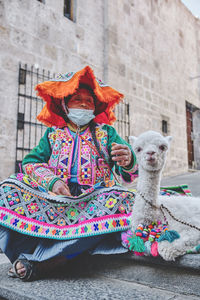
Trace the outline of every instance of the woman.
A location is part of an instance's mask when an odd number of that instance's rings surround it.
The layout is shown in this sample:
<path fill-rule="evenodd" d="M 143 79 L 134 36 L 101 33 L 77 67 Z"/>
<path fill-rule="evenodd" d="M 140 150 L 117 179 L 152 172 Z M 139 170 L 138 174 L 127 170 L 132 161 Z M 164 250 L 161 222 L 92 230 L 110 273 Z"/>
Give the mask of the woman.
<path fill-rule="evenodd" d="M 87 250 L 92 254 L 98 253 L 122 253 L 128 251 L 120 244 L 120 232 L 129 228 L 129 218 L 134 194 L 117 184 L 115 173 L 121 176 L 124 181 L 131 182 L 135 176 L 136 168 L 136 161 L 135 156 L 129 145 L 121 138 L 110 124 L 116 120 L 113 111 L 115 106 L 124 96 L 96 79 L 91 68 L 88 66 L 78 72 L 61 75 L 56 79 L 39 84 L 36 88 L 38 95 L 45 100 L 46 104 L 37 118 L 48 127 L 38 146 L 33 149 L 23 160 L 22 165 L 24 173 L 15 174 L 0 184 L 0 225 L 0 247 L 14 265 L 9 274 L 24 280 L 35 279 L 42 262 L 48 262 L 54 258 L 54 264 L 62 257 L 69 259 Z"/>

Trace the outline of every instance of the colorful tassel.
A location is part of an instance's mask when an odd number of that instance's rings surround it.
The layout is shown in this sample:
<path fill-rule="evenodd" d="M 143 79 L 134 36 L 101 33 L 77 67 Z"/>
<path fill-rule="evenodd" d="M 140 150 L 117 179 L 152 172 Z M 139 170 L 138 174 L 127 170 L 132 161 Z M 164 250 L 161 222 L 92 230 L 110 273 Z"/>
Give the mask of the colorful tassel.
<path fill-rule="evenodd" d="M 141 237 L 137 236 L 134 236 L 130 238 L 127 238 L 129 242 L 129 249 L 133 251 L 141 253 L 145 252 L 145 248 L 143 239 Z"/>
<path fill-rule="evenodd" d="M 167 225 L 162 223 L 158 220 L 156 223 L 155 221 L 148 225 L 140 224 L 136 228 L 135 232 L 133 232 L 129 230 L 121 235 L 122 237 L 122 243 L 125 247 L 134 252 L 134 254 L 138 256 L 147 255 L 151 255 L 155 257 L 159 255 L 158 250 L 158 242 L 160 242 L 164 240 L 166 240 L 171 243 L 176 239 L 180 238 L 180 235 L 174 230 L 169 230 Z M 195 253 L 200 252 L 200 245 L 199 245 L 194 248 L 188 251 L 188 253 Z"/>
<path fill-rule="evenodd" d="M 170 242 L 171 243 L 176 239 L 180 238 L 180 236 L 177 231 L 173 230 L 167 230 L 159 237 L 158 242 L 160 242 L 164 240 L 166 240 Z"/>
<path fill-rule="evenodd" d="M 122 232 L 121 236 L 122 244 L 125 248 L 129 248 L 129 243 L 128 238 L 130 238 L 134 236 L 133 234 L 134 233 L 130 231 L 132 230 L 129 230 L 125 232 Z"/>
<path fill-rule="evenodd" d="M 144 244 L 145 248 L 145 252 L 149 255 L 151 254 L 151 247 L 152 243 L 150 241 L 146 241 Z"/>
<path fill-rule="evenodd" d="M 197 253 L 200 252 L 200 243 L 197 247 L 196 245 L 196 251 Z"/>
<path fill-rule="evenodd" d="M 151 255 L 155 257 L 157 257 L 159 255 L 158 250 L 158 242 L 154 242 L 151 247 Z"/>

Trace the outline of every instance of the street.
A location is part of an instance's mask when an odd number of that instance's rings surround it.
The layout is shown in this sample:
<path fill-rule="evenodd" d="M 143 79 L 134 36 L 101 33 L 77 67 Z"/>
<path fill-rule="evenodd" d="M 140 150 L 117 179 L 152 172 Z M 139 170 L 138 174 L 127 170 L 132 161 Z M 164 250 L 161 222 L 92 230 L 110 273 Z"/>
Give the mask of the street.
<path fill-rule="evenodd" d="M 192 193 L 193 196 L 200 196 L 200 171 L 195 171 L 197 172 L 189 172 L 181 175 L 168 177 L 162 179 L 161 184 L 163 186 L 170 186 L 182 184 L 187 184 Z"/>

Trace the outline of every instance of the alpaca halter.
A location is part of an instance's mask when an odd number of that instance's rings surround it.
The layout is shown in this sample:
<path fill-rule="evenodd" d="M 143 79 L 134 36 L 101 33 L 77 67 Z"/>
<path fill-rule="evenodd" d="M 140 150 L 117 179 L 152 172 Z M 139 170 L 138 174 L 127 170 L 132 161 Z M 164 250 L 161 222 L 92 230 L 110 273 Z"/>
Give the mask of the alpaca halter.
<path fill-rule="evenodd" d="M 153 204 L 148 200 L 145 197 L 140 191 L 137 191 L 137 195 L 138 194 L 142 197 L 145 202 L 149 204 L 149 205 L 155 209 L 160 209 L 165 219 L 168 226 L 168 222 L 165 214 L 163 210 L 164 208 L 172 218 L 176 221 L 180 223 L 195 229 L 199 231 L 200 231 L 200 228 L 196 226 L 181 220 L 176 218 L 167 207 L 165 207 L 162 203 L 159 208 L 158 206 L 157 206 Z"/>

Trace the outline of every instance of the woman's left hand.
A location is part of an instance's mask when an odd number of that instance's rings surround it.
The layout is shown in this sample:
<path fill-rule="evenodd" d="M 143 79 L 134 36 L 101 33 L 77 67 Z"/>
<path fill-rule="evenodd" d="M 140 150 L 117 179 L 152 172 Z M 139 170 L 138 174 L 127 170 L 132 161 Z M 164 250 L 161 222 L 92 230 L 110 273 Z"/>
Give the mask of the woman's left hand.
<path fill-rule="evenodd" d="M 112 160 L 117 162 L 117 166 L 118 165 L 122 167 L 126 167 L 130 165 L 132 158 L 132 153 L 129 147 L 126 145 L 114 143 L 113 142 L 111 150 Z"/>

